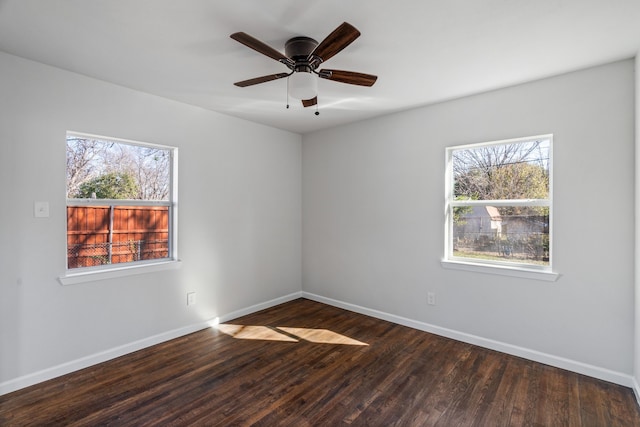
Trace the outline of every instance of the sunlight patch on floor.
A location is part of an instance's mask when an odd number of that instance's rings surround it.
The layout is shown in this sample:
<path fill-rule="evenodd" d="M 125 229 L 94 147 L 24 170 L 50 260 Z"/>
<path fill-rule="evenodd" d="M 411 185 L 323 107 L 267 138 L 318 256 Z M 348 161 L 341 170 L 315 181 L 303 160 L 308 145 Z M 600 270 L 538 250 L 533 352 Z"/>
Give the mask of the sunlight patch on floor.
<path fill-rule="evenodd" d="M 295 342 L 299 341 L 287 335 L 265 326 L 242 325 L 226 324 L 220 324 L 216 327 L 222 332 L 237 339 L 260 340 Z"/>
<path fill-rule="evenodd" d="M 349 345 L 367 346 L 367 344 L 338 333 L 325 329 L 302 328 L 290 327 L 272 327 L 252 325 L 242 325 L 230 324 L 224 323 L 211 326 L 230 336 L 237 339 L 278 341 L 291 342 L 299 342 L 299 340 L 315 343 Z"/>
<path fill-rule="evenodd" d="M 296 336 L 304 340 L 316 343 L 336 344 L 353 345 L 367 346 L 368 344 L 362 342 L 348 337 L 344 335 L 325 329 L 298 328 L 292 327 L 278 327 L 277 329 L 283 330 L 289 334 Z"/>

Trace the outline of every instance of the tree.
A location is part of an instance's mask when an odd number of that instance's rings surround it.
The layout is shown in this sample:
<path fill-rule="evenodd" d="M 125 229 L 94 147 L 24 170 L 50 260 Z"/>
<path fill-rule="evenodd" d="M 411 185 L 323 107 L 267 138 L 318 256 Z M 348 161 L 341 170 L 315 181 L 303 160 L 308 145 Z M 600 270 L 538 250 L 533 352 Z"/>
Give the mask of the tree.
<path fill-rule="evenodd" d="M 168 200 L 170 183 L 168 171 L 170 170 L 170 153 L 166 150 L 151 148 L 138 148 L 132 157 L 133 164 L 133 168 L 139 187 L 139 198 L 145 200 Z"/>
<path fill-rule="evenodd" d="M 97 174 L 99 166 L 97 165 L 96 160 L 102 158 L 107 148 L 103 142 L 91 139 L 75 137 L 67 137 L 66 161 L 67 183 L 67 197 L 70 198 L 77 194 L 80 185 Z"/>
<path fill-rule="evenodd" d="M 541 141 L 532 141 L 527 143 L 505 144 L 459 150 L 454 153 L 454 194 L 457 199 L 489 200 L 542 199 L 547 199 L 549 195 L 549 177 L 546 152 L 541 145 Z M 545 215 L 549 208 L 532 207 L 498 207 L 501 215 Z"/>
<path fill-rule="evenodd" d="M 117 199 L 135 199 L 139 193 L 139 189 L 134 177 L 131 174 L 119 172 L 109 172 L 87 181 L 81 184 L 76 195 L 77 198 Z"/>
<path fill-rule="evenodd" d="M 533 198 L 548 198 L 548 183 L 547 156 L 541 146 L 541 141 L 532 141 L 527 143 L 505 144 L 458 150 L 453 155 L 454 179 L 454 196 L 482 200 Z"/>
<path fill-rule="evenodd" d="M 476 168 L 456 178 L 456 197 L 482 200 L 532 199 L 543 199 L 548 197 L 549 179 L 547 171 L 540 166 L 522 162 L 497 166 L 482 174 Z"/>
<path fill-rule="evenodd" d="M 67 137 L 67 198 L 90 197 L 87 185 L 95 185 L 100 176 L 104 185 L 120 185 L 114 181 L 109 184 L 105 181 L 108 174 L 114 179 L 119 176 L 126 180 L 133 178 L 137 192 L 134 196 L 129 195 L 125 198 L 141 200 L 168 200 L 170 187 L 171 153 L 168 149 L 148 147 L 116 141 L 102 140 L 78 137 L 71 135 Z M 84 190 L 79 188 L 84 185 Z"/>

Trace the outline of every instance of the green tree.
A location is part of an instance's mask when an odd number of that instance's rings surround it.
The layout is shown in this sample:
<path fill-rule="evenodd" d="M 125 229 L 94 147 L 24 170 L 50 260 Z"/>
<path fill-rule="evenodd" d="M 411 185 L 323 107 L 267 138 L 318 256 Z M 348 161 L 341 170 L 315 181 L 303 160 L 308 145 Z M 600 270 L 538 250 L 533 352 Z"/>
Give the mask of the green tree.
<path fill-rule="evenodd" d="M 497 169 L 491 178 L 493 182 L 491 195 L 493 199 L 544 199 L 548 198 L 549 192 L 549 177 L 545 169 L 537 165 L 526 163 L 514 163 Z M 548 216 L 548 207 L 499 207 L 498 209 L 502 215 L 523 215 Z"/>
<path fill-rule="evenodd" d="M 135 179 L 130 173 L 124 172 L 109 172 L 87 181 L 81 184 L 76 194 L 76 198 L 92 198 L 94 193 L 96 199 L 136 199 L 139 193 L 139 189 Z"/>
<path fill-rule="evenodd" d="M 514 163 L 497 168 L 493 171 L 489 193 L 489 198 L 494 199 L 543 199 L 548 198 L 549 178 L 546 170 L 537 165 L 526 163 Z"/>

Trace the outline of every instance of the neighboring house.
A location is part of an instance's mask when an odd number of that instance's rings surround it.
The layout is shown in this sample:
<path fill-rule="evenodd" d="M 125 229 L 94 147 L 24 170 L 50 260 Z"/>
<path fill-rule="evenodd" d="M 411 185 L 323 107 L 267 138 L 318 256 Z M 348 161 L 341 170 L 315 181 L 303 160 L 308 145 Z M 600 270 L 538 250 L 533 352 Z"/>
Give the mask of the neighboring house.
<path fill-rule="evenodd" d="M 502 233 L 503 220 L 497 208 L 492 206 L 473 206 L 470 211 L 461 215 L 460 220 L 454 228 L 454 238 L 463 238 L 467 237 L 478 238 L 481 236 L 490 237 L 500 236 Z"/>
<path fill-rule="evenodd" d="M 454 238 L 479 238 L 480 236 L 493 237 L 505 237 L 521 235 L 526 235 L 538 233 L 548 233 L 549 222 L 547 216 L 541 215 L 511 215 L 503 216 L 499 213 L 498 208 L 491 206 L 477 206 L 472 208 L 470 212 L 461 214 L 460 220 L 454 228 Z"/>
<path fill-rule="evenodd" d="M 453 230 L 454 250 L 463 252 L 475 251 L 510 257 L 518 254 L 528 259 L 548 261 L 548 235 L 549 225 L 548 216 L 540 215 L 501 215 L 497 208 L 492 206 L 474 206 L 470 211 L 462 213 Z"/>

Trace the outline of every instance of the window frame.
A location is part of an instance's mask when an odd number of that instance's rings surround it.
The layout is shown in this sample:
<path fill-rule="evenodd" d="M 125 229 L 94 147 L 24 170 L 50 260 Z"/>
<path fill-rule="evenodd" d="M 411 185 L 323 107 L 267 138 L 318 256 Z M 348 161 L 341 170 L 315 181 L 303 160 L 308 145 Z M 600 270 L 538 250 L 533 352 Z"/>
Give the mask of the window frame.
<path fill-rule="evenodd" d="M 179 268 L 181 264 L 178 257 L 178 147 L 85 133 L 72 131 L 67 131 L 65 135 L 65 144 L 68 137 L 76 137 L 106 141 L 135 146 L 165 150 L 169 151 L 169 196 L 167 201 L 159 200 L 131 200 L 109 199 L 70 199 L 65 197 L 65 273 L 58 278 L 61 285 L 68 285 L 92 281 L 170 269 Z M 161 258 L 84 267 L 69 268 L 67 258 L 68 245 L 67 232 L 67 216 L 66 209 L 71 206 L 137 206 L 168 207 L 168 256 Z M 66 179 L 66 166 L 65 168 L 65 181 Z"/>
<path fill-rule="evenodd" d="M 533 136 L 452 146 L 445 148 L 445 188 L 444 255 L 441 261 L 442 268 L 527 278 L 548 281 L 555 281 L 560 276 L 553 271 L 553 183 L 553 133 Z M 453 208 L 458 207 L 473 207 L 477 206 L 544 206 L 549 208 L 549 261 L 548 265 L 539 265 L 509 261 L 487 260 L 453 255 Z M 549 190 L 547 199 L 515 199 L 493 200 L 454 200 L 454 178 L 453 155 L 455 151 L 485 147 L 529 142 L 542 139 L 549 141 L 549 157 L 548 161 L 549 177 Z"/>

